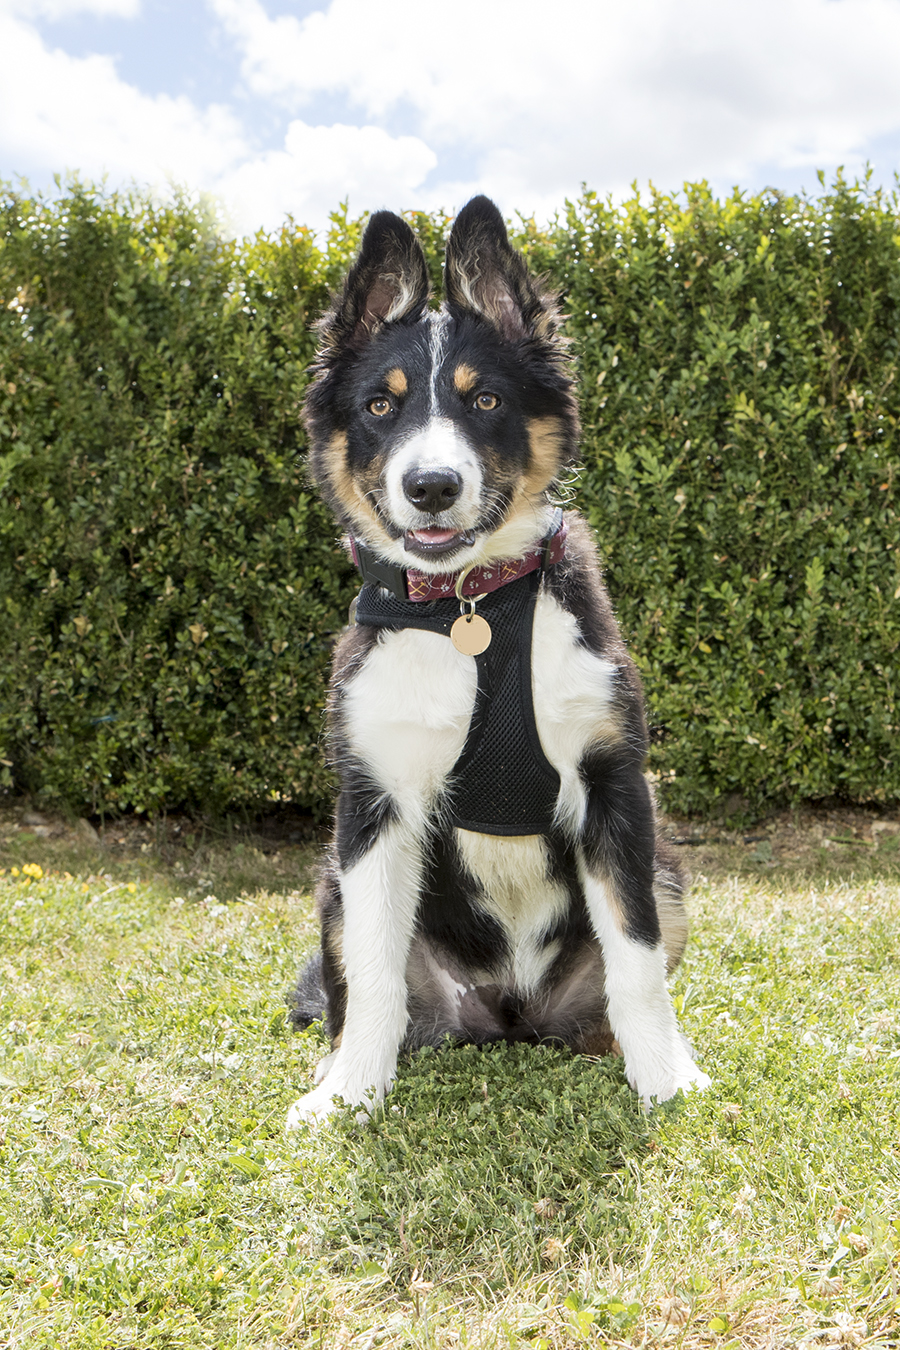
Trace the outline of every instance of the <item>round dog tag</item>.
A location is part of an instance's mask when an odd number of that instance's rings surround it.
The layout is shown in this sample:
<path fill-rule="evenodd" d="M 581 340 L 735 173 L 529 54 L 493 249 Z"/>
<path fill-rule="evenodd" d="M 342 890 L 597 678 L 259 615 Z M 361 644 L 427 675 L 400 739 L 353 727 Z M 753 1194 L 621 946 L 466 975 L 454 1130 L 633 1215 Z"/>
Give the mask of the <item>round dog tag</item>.
<path fill-rule="evenodd" d="M 482 616 L 476 613 L 472 613 L 460 616 L 453 624 L 450 631 L 450 638 L 455 648 L 463 654 L 475 656 L 483 653 L 490 644 L 492 636 L 490 625 Z"/>

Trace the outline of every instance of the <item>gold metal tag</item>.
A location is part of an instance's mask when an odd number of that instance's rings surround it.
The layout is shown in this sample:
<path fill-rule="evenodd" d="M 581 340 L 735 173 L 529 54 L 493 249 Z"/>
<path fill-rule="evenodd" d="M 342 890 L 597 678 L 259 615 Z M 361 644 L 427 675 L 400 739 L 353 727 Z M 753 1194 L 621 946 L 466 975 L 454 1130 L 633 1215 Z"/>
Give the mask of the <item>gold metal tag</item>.
<path fill-rule="evenodd" d="M 474 612 L 461 614 L 452 625 L 450 632 L 451 641 L 456 649 L 464 654 L 475 656 L 482 654 L 490 644 L 492 636 L 490 625 L 482 616 Z"/>

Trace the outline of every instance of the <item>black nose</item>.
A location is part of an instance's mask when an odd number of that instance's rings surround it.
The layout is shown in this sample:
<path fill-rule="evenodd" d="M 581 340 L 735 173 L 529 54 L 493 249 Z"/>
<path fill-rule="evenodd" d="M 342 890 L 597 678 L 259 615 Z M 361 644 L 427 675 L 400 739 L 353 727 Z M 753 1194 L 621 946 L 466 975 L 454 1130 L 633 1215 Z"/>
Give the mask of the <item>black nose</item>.
<path fill-rule="evenodd" d="M 433 514 L 437 514 L 453 505 L 461 490 L 462 484 L 460 476 L 450 467 L 431 469 L 410 469 L 404 475 L 402 481 L 403 490 L 409 501 L 420 510 Z"/>

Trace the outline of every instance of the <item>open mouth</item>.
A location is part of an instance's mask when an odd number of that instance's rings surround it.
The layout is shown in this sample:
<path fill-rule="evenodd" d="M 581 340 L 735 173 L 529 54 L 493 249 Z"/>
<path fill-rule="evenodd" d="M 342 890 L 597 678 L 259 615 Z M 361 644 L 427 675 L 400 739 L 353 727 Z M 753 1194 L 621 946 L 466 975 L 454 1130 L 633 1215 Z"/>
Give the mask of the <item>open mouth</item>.
<path fill-rule="evenodd" d="M 420 529 L 407 531 L 404 537 L 404 547 L 409 552 L 424 557 L 434 557 L 452 553 L 461 547 L 469 547 L 474 544 L 475 534 L 473 530 L 465 531 L 456 531 L 446 528 L 429 527 Z"/>

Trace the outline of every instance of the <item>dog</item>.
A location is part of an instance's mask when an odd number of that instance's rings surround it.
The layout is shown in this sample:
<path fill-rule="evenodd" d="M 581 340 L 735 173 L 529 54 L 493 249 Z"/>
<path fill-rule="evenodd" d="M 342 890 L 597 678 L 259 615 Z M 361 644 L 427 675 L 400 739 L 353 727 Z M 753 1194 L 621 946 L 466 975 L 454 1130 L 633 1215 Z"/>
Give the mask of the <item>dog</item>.
<path fill-rule="evenodd" d="M 301 1027 L 324 1015 L 333 1048 L 319 1066 L 315 1086 L 290 1108 L 288 1128 L 327 1117 L 338 1101 L 371 1110 L 393 1084 L 400 1049 L 455 1042 L 532 1041 L 566 1046 L 588 1055 L 622 1053 L 626 1077 L 645 1105 L 708 1084 L 678 1026 L 665 979 L 682 955 L 687 936 L 683 873 L 657 834 L 654 799 L 643 770 L 648 741 L 641 683 L 617 628 L 590 532 L 581 516 L 556 505 L 561 480 L 577 461 L 579 428 L 572 367 L 553 294 L 528 271 L 492 201 L 476 196 L 455 219 L 446 250 L 443 306 L 431 309 L 426 258 L 409 224 L 386 210 L 371 216 L 341 294 L 320 324 L 320 344 L 305 405 L 312 475 L 345 535 L 366 583 L 336 649 L 328 709 L 329 742 L 340 785 L 333 841 L 316 894 L 323 944 L 298 981 L 292 1016 Z"/>

